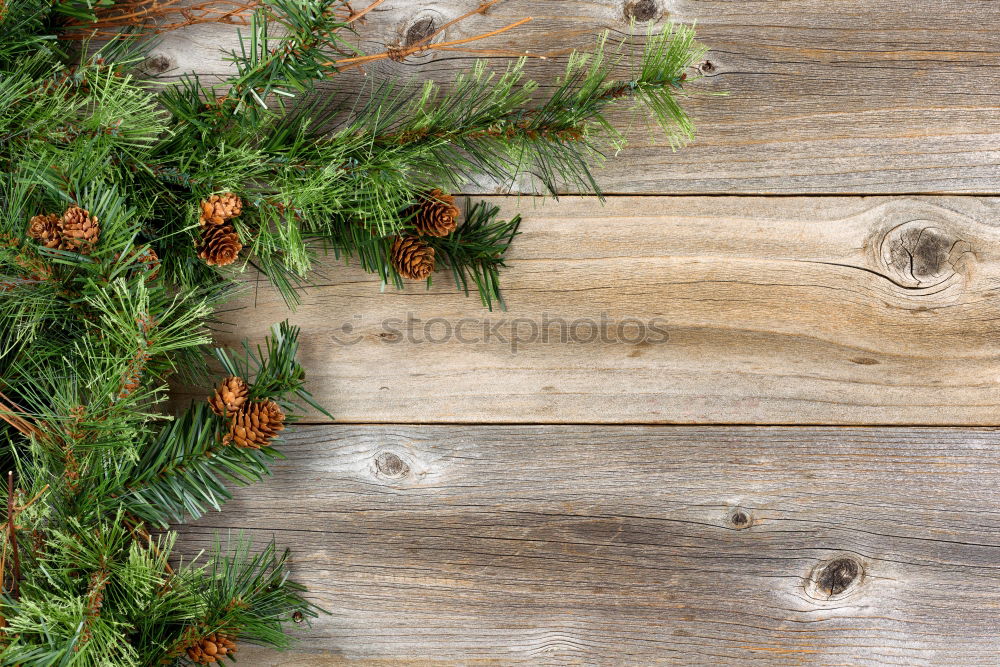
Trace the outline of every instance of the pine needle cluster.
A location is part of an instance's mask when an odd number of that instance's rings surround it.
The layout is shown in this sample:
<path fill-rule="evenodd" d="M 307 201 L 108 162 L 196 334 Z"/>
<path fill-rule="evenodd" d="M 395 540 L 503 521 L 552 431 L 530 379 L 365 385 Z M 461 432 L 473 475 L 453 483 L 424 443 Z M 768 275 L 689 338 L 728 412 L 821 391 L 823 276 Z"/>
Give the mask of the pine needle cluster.
<path fill-rule="evenodd" d="M 281 431 L 307 409 L 322 411 L 305 389 L 305 373 L 296 359 L 298 329 L 277 324 L 262 348 L 235 353 L 211 348 L 212 312 L 236 291 L 248 266 L 262 272 L 292 304 L 319 253 L 332 251 L 401 288 L 406 276 L 430 277 L 432 269 L 449 271 L 460 290 L 477 293 L 486 308 L 502 303 L 498 277 L 520 221 L 499 219 L 498 208 L 481 202 L 462 211 L 448 193 L 484 176 L 508 184 L 529 174 L 541 191 L 599 191 L 592 168 L 625 142 L 609 119 L 622 105 L 648 109 L 675 146 L 691 138 L 692 124 L 678 104 L 690 66 L 704 54 L 690 28 L 673 26 L 648 34 L 644 52 L 625 80 L 614 75 L 623 65 L 601 38 L 593 51 L 571 56 L 564 75 L 544 97 L 518 62 L 497 73 L 481 62 L 446 88 L 385 81 L 343 102 L 308 102 L 317 85 L 364 58 L 350 42 L 355 15 L 345 0 L 263 0 L 249 17 L 227 79 L 207 85 L 192 74 L 166 86 L 141 80 L 135 73 L 149 43 L 126 29 L 97 49 L 62 39 L 69 18 L 75 31 L 93 17 L 90 3 L 79 0 L 0 0 L 0 460 L 11 473 L 0 486 L 7 507 L 0 535 L 0 665 L 128 665 L 207 664 L 235 654 L 243 643 L 286 646 L 285 622 L 307 620 L 319 612 L 289 578 L 288 557 L 271 544 L 257 550 L 239 537 L 184 562 L 174 552 L 174 526 L 223 507 L 232 487 L 260 481 L 280 454 Z M 172 416 L 165 406 L 171 381 L 199 384 L 215 394 Z"/>

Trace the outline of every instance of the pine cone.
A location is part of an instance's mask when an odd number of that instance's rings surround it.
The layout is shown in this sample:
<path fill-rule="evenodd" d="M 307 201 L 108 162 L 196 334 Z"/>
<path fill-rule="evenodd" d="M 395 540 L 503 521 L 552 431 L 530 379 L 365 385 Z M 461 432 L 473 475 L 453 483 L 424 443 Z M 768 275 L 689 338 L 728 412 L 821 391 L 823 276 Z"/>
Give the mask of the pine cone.
<path fill-rule="evenodd" d="M 419 280 L 427 278 L 434 269 L 434 250 L 416 237 L 409 236 L 405 237 L 397 237 L 392 246 L 390 253 L 390 260 L 400 275 L 405 278 Z"/>
<path fill-rule="evenodd" d="M 98 242 L 100 233 L 99 220 L 91 215 L 87 210 L 74 206 L 65 211 L 60 221 L 62 237 L 58 247 L 63 250 L 75 251 L 84 254 L 88 254 Z"/>
<path fill-rule="evenodd" d="M 209 265 L 225 266 L 234 263 L 243 247 L 238 235 L 233 226 L 228 224 L 212 225 L 203 226 L 201 235 L 196 245 L 198 256 Z"/>
<path fill-rule="evenodd" d="M 188 659 L 197 664 L 209 664 L 220 662 L 224 656 L 238 651 L 235 641 L 235 636 L 218 632 L 211 634 L 200 640 L 195 644 L 187 648 Z"/>
<path fill-rule="evenodd" d="M 222 225 L 226 220 L 240 215 L 242 211 L 242 201 L 238 196 L 232 193 L 225 193 L 221 195 L 211 195 L 209 199 L 201 201 L 201 225 Z"/>
<path fill-rule="evenodd" d="M 437 188 L 428 193 L 420 196 L 419 203 L 415 208 L 414 224 L 418 232 L 423 235 L 442 237 L 446 236 L 455 230 L 460 211 L 454 204 L 455 199 L 452 195 L 444 193 Z"/>
<path fill-rule="evenodd" d="M 153 280 L 158 276 L 160 267 L 160 261 L 158 255 L 152 247 L 148 247 L 136 257 L 136 261 L 147 273 L 146 280 Z"/>
<path fill-rule="evenodd" d="M 229 432 L 223 439 L 223 444 L 234 444 L 235 446 L 258 449 L 269 444 L 270 440 L 278 434 L 284 427 L 285 416 L 280 407 L 272 399 L 259 402 L 254 402 L 246 405 L 234 415 Z"/>
<path fill-rule="evenodd" d="M 248 394 L 248 387 L 242 378 L 230 376 L 221 382 L 212 396 L 207 399 L 211 409 L 215 414 L 224 417 L 232 417 L 237 413 L 247 400 Z"/>
<path fill-rule="evenodd" d="M 29 223 L 28 236 L 39 241 L 47 248 L 55 248 L 59 245 L 61 240 L 60 219 L 57 214 L 45 214 L 32 217 Z"/>

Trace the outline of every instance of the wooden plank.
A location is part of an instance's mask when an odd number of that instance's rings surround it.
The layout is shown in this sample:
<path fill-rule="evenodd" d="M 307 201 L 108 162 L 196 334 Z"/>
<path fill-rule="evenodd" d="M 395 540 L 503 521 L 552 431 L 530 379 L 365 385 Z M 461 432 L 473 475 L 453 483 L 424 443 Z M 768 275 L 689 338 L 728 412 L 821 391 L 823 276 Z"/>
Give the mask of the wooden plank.
<path fill-rule="evenodd" d="M 274 539 L 293 548 L 295 577 L 310 588 L 312 599 L 332 613 L 300 633 L 302 641 L 291 656 L 250 652 L 250 665 L 319 666 L 365 660 L 377 665 L 412 659 L 417 664 L 607 664 L 667 662 L 689 664 L 994 664 L 1000 644 L 999 536 L 995 516 L 1000 497 L 1000 432 L 984 429 L 920 429 L 530 426 L 512 427 L 418 426 L 319 426 L 294 429 L 272 480 L 239 493 L 226 510 L 185 528 L 182 549 L 190 553 L 208 544 L 219 529 L 244 529 L 259 540 Z"/>
<path fill-rule="evenodd" d="M 1000 200 L 968 197 L 845 198 L 634 197 L 613 199 L 604 208 L 591 198 L 565 198 L 559 201 L 500 199 L 505 215 L 524 212 L 523 235 L 516 240 L 503 278 L 509 311 L 489 313 L 475 299 L 458 295 L 448 274 L 439 274 L 430 291 L 418 283 L 382 294 L 374 278 L 332 260 L 291 320 L 303 327 L 302 356 L 314 395 L 343 422 L 394 422 L 868 424 L 990 425 L 996 422 L 1000 399 L 997 295 L 1000 288 Z M 273 289 L 263 286 L 239 304 L 248 308 L 221 316 L 233 323 L 221 341 L 259 340 L 272 324 L 290 315 Z"/>
<path fill-rule="evenodd" d="M 474 46 L 558 53 L 574 48 L 588 49 L 597 33 L 609 28 L 616 38 L 630 32 L 628 18 L 697 22 L 702 40 L 713 47 L 703 79 L 691 89 L 709 93 L 729 91 L 729 97 L 697 97 L 688 101 L 701 137 L 687 150 L 673 154 L 642 121 L 628 132 L 633 146 L 600 172 L 600 182 L 609 193 L 874 193 L 951 192 L 994 193 L 1000 191 L 1000 32 L 996 31 L 997 7 L 991 0 L 924 0 L 907 3 L 874 3 L 867 0 L 838 1 L 835 12 L 825 0 L 731 2 L 722 0 L 508 0 L 484 16 L 453 27 L 441 38 L 458 39 L 498 27 L 522 16 L 536 18 L 520 30 Z M 477 5 L 479 0 L 390 0 L 369 15 L 371 20 L 360 29 L 359 42 L 368 52 L 378 52 L 462 14 Z M 153 71 L 218 73 L 225 70 L 217 51 L 235 45 L 235 28 L 204 25 L 169 35 L 150 61 Z M 433 78 L 447 83 L 469 66 L 470 58 L 453 52 L 421 56 L 407 64 L 385 63 L 369 68 L 367 77 L 343 77 L 327 91 L 339 94 L 387 77 Z M 531 62 L 529 72 L 540 81 L 551 83 L 563 68 L 562 59 Z M 643 21 L 631 32 L 640 36 L 649 24 Z M 484 185 L 469 184 L 467 192 L 482 192 Z"/>

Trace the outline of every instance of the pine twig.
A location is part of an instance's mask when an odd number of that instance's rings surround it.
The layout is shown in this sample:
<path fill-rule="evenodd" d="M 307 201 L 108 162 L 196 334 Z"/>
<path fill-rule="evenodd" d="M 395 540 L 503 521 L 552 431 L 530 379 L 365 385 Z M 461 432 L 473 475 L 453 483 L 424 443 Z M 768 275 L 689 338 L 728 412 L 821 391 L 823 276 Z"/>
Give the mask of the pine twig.
<path fill-rule="evenodd" d="M 158 557 L 162 557 L 162 553 L 150 534 L 139 525 L 134 524 L 128 520 L 124 520 L 125 525 L 134 536 L 145 540 L 153 551 Z M 174 575 L 175 573 L 173 569 L 168 562 L 164 562 L 164 568 L 168 575 Z"/>

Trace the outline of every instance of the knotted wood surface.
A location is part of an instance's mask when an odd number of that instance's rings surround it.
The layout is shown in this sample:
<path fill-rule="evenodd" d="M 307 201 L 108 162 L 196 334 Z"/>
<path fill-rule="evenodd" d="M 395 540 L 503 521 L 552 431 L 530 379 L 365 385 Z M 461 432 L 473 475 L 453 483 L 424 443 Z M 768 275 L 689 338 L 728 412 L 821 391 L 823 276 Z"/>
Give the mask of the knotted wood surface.
<path fill-rule="evenodd" d="M 708 94 L 688 100 L 700 137 L 684 151 L 670 152 L 646 123 L 620 118 L 633 145 L 597 173 L 612 196 L 603 207 L 595 198 L 496 198 L 506 213 L 525 216 L 504 280 L 508 311 L 489 313 L 438 273 L 433 286 L 381 293 L 372 277 L 331 260 L 295 314 L 311 389 L 340 422 L 292 428 L 274 479 L 238 493 L 225 510 L 185 528 L 181 548 L 191 554 L 231 528 L 293 547 L 295 575 L 327 611 L 290 654 L 246 650 L 240 662 L 260 666 L 488 664 L 787 664 L 988 665 L 998 656 L 998 460 L 1000 249 L 1000 40 L 995 3 L 989 1 L 882 3 L 862 1 L 505 0 L 485 15 L 454 25 L 433 40 L 459 40 L 532 16 L 534 21 L 475 46 L 553 54 L 527 64 L 531 76 L 550 83 L 563 68 L 560 52 L 587 45 L 605 27 L 618 39 L 668 19 L 696 23 L 711 51 L 691 89 Z M 410 46 L 476 6 L 476 0 L 385 1 L 359 27 L 359 44 L 372 53 Z M 200 26 L 169 35 L 146 62 L 149 72 L 218 74 L 224 66 L 216 50 L 236 43 L 225 26 Z M 471 55 L 429 51 L 400 63 L 385 58 L 332 80 L 322 94 L 348 94 L 393 76 L 448 81 L 471 64 Z M 262 338 L 269 324 L 289 316 L 279 297 L 264 285 L 223 318 L 222 342 Z M 464 193 L 494 193 L 497 185 L 477 180 Z"/>

